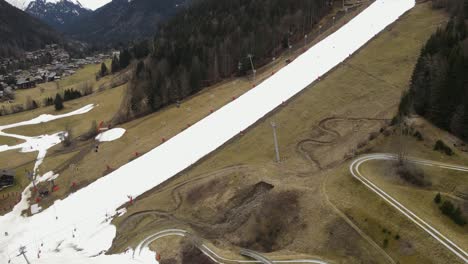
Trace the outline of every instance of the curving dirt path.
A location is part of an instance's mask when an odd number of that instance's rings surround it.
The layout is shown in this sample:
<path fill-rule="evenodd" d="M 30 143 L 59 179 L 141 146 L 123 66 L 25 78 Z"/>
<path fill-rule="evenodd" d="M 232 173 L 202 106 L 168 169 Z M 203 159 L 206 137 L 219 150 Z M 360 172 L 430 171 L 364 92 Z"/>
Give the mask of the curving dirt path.
<path fill-rule="evenodd" d="M 183 201 L 179 190 L 189 184 L 205 179 L 213 177 L 222 177 L 231 174 L 235 172 L 243 171 L 243 172 L 251 170 L 251 167 L 246 165 L 234 165 L 212 172 L 205 174 L 201 174 L 192 179 L 187 180 L 182 182 L 175 185 L 169 185 L 162 188 L 151 194 L 154 195 L 165 191 L 171 188 L 171 195 L 174 206 L 171 210 L 150 210 L 140 211 L 127 216 L 121 223 L 120 228 L 125 229 L 129 223 L 133 220 L 143 216 L 154 215 L 163 217 L 168 218 L 177 222 L 186 224 L 187 223 L 173 216 L 173 213 L 179 209 Z M 204 225 L 201 223 L 197 223 L 193 222 L 193 224 L 200 225 Z"/>
<path fill-rule="evenodd" d="M 305 145 L 309 144 L 318 145 L 331 145 L 337 143 L 343 137 L 340 132 L 329 127 L 328 124 L 331 122 L 337 122 L 335 121 L 344 122 L 369 121 L 389 121 L 390 119 L 379 118 L 355 117 L 356 118 L 350 117 L 330 117 L 322 120 L 318 123 L 317 127 L 326 134 L 333 138 L 330 140 L 319 140 L 310 138 L 299 141 L 296 145 L 296 151 L 301 155 L 308 161 L 311 162 L 320 170 L 327 169 L 323 167 L 319 160 L 309 154 L 307 150 L 305 150 Z"/>

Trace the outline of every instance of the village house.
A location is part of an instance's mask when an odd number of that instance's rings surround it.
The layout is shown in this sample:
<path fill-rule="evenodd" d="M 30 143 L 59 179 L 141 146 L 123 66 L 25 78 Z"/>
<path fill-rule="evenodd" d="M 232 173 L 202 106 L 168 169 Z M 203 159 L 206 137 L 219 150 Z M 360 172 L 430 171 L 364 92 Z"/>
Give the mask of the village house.
<path fill-rule="evenodd" d="M 50 82 L 56 80 L 57 76 L 57 73 L 55 72 L 50 72 L 47 76 L 47 81 Z"/>
<path fill-rule="evenodd" d="M 19 78 L 17 81 L 16 85 L 18 89 L 27 89 L 36 87 L 36 83 L 35 82 L 31 77 L 26 77 L 28 78 Z"/>
<path fill-rule="evenodd" d="M 0 190 L 14 185 L 15 174 L 14 171 L 8 170 L 0 170 Z"/>
<path fill-rule="evenodd" d="M 42 49 L 25 53 L 23 58 L 19 59 L 7 58 L 0 58 L 0 67 L 3 71 L 0 76 L 0 89 L 3 93 L 0 97 L 3 101 L 10 92 L 5 92 L 5 87 L 9 87 L 9 91 L 13 94 L 15 89 L 30 89 L 41 83 L 57 81 L 67 76 L 75 74 L 78 69 L 86 65 L 93 64 L 99 64 L 106 59 L 110 58 L 110 54 L 98 54 L 94 56 L 89 56 L 83 59 L 72 59 L 67 51 L 56 44 L 51 44 Z M 27 70 L 23 69 L 27 64 Z"/>

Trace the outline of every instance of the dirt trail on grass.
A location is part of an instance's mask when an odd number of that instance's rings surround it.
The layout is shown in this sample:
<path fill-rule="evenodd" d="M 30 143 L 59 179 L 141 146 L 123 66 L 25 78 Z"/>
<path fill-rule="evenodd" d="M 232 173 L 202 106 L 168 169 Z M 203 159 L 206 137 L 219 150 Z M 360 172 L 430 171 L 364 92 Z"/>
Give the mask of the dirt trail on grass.
<path fill-rule="evenodd" d="M 360 118 L 358 117 L 354 118 L 342 117 L 330 117 L 322 120 L 318 123 L 317 128 L 324 132 L 324 133 L 332 138 L 331 140 L 321 140 L 312 138 L 308 138 L 300 141 L 297 143 L 296 148 L 297 152 L 306 160 L 313 163 L 315 168 L 321 170 L 328 168 L 321 165 L 320 159 L 310 154 L 304 147 L 309 144 L 318 145 L 330 145 L 337 144 L 343 136 L 340 132 L 334 129 L 329 127 L 329 122 L 345 122 L 368 121 L 389 121 L 389 119 L 379 118 L 370 118 L 364 117 Z M 311 172 L 315 171 L 311 168 Z"/>
<path fill-rule="evenodd" d="M 155 195 L 162 192 L 171 189 L 171 197 L 174 204 L 173 208 L 169 210 L 147 210 L 134 213 L 128 216 L 121 222 L 120 227 L 123 231 L 126 229 L 128 224 L 132 221 L 143 216 L 151 215 L 155 215 L 160 216 L 181 222 L 177 218 L 172 216 L 172 214 L 179 209 L 182 204 L 183 200 L 181 195 L 179 191 L 183 187 L 189 184 L 197 182 L 201 180 L 213 177 L 213 178 L 222 177 L 229 175 L 235 172 L 245 172 L 253 170 L 249 167 L 251 166 L 244 165 L 234 165 L 212 172 L 204 174 L 199 175 L 192 179 L 179 183 L 174 186 L 167 186 L 160 189 L 151 194 Z M 196 223 L 200 225 L 202 223 Z"/>

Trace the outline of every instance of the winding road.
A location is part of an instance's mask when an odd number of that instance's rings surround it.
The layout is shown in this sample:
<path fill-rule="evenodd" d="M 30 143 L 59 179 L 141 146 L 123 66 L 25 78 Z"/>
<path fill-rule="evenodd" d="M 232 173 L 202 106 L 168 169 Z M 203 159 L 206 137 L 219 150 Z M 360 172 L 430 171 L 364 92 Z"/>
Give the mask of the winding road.
<path fill-rule="evenodd" d="M 228 264 L 251 263 L 262 263 L 266 264 L 271 263 L 308 263 L 323 264 L 327 264 L 327 262 L 321 260 L 313 259 L 280 260 L 270 260 L 264 256 L 256 252 L 246 249 L 242 249 L 240 253 L 243 255 L 250 257 L 257 260 L 239 260 L 231 259 L 221 256 L 212 250 L 198 238 L 187 231 L 182 229 L 167 229 L 153 234 L 144 239 L 136 248 L 133 254 L 141 254 L 142 250 L 147 247 L 152 243 L 164 237 L 171 236 L 177 236 L 184 237 L 191 240 L 195 247 L 196 247 L 204 254 L 208 257 L 214 262 L 220 264 Z"/>
<path fill-rule="evenodd" d="M 261 263 L 266 264 L 273 264 L 273 261 L 272 261 L 266 257 L 255 251 L 247 249 L 241 249 L 240 251 L 240 255 L 257 260 L 258 261 Z"/>
<path fill-rule="evenodd" d="M 391 196 L 377 186 L 364 176 L 359 169 L 363 163 L 374 160 L 398 160 L 397 156 L 393 154 L 387 154 L 383 153 L 381 154 L 373 154 L 361 156 L 353 161 L 350 166 L 350 171 L 353 177 L 357 179 L 404 215 L 434 238 L 462 260 L 466 263 L 468 263 L 468 253 L 454 242 L 439 232 L 437 229 L 430 225 L 414 213 Z M 432 166 L 447 169 L 468 172 L 468 167 L 449 164 L 433 161 L 409 157 L 408 157 L 406 162 L 427 166 Z"/>

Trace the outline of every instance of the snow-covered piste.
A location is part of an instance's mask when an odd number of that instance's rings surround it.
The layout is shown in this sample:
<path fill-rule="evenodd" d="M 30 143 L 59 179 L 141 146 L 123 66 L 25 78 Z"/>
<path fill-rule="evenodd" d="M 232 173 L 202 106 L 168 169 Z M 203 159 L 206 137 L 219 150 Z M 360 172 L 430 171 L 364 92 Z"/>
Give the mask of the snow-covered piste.
<path fill-rule="evenodd" d="M 110 216 L 116 213 L 116 208 L 128 201 L 128 196 L 136 197 L 180 172 L 216 149 L 299 92 L 340 63 L 415 5 L 415 0 L 378 0 L 340 29 L 307 51 L 293 62 L 273 76 L 242 96 L 141 157 L 111 173 L 65 199 L 57 202 L 50 208 L 31 217 L 22 217 L 16 211 L 0 218 L 0 261 L 7 263 L 11 258 L 11 263 L 24 263 L 23 256 L 18 256 L 18 249 L 22 246 L 26 247 L 26 254 L 33 263 L 59 264 L 64 263 L 155 263 L 154 254 L 146 248 L 133 259 L 132 254 L 108 255 L 103 254 L 111 245 L 117 229 L 107 221 Z M 3 235 L 8 231 L 8 236 Z"/>

